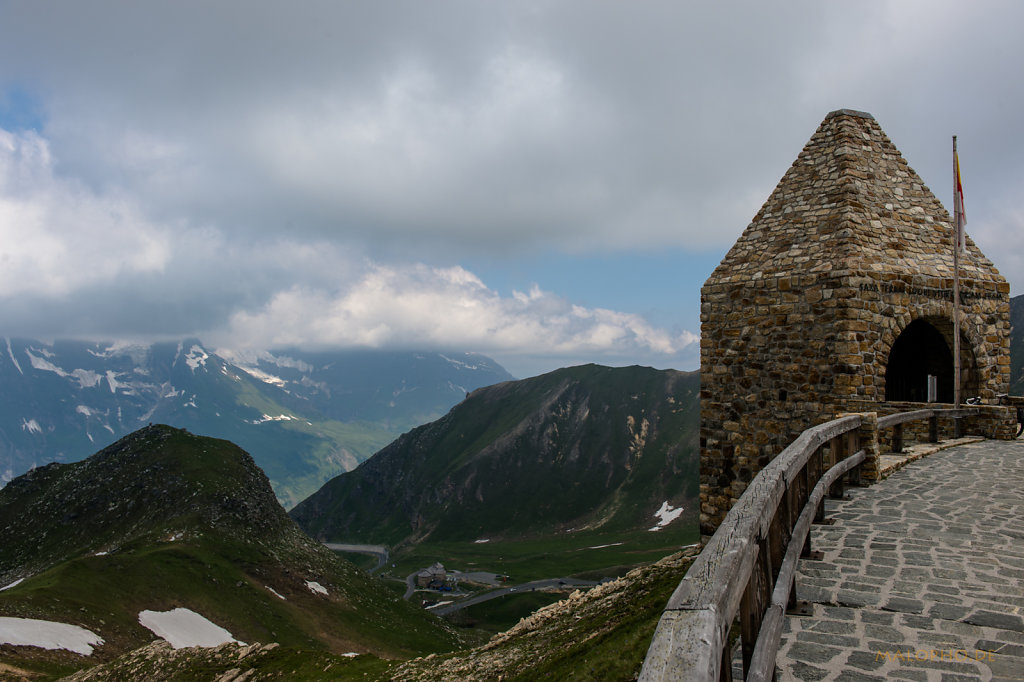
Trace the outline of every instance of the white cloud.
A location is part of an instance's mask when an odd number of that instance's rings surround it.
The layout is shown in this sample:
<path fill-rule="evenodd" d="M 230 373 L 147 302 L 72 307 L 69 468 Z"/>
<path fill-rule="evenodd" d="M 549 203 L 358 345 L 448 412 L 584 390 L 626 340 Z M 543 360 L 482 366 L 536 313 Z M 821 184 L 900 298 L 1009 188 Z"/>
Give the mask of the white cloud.
<path fill-rule="evenodd" d="M 62 296 L 94 283 L 111 279 L 124 272 L 157 272 L 166 264 L 170 249 L 168 233 L 146 220 L 132 202 L 117 194 L 97 195 L 73 180 L 58 177 L 48 142 L 33 132 L 16 134 L 0 129 L 0 292 L 0 297 L 13 297 L 27 293 L 52 297 Z"/>
<path fill-rule="evenodd" d="M 267 348 L 291 345 L 433 348 L 469 348 L 479 352 L 615 355 L 633 353 L 669 357 L 695 342 L 696 336 L 687 332 L 675 337 L 635 314 L 580 307 L 537 288 L 503 297 L 486 286 L 477 276 L 460 267 L 441 268 L 418 264 L 406 267 L 374 265 L 350 287 L 335 292 L 296 287 L 275 294 L 265 306 L 253 312 L 238 312 L 232 316 L 226 336 L 218 341 L 225 345 Z"/>
<path fill-rule="evenodd" d="M 360 347 L 453 348 L 527 355 L 538 352 L 557 357 L 627 357 L 632 353 L 669 359 L 693 341 L 687 336 L 674 337 L 636 314 L 576 305 L 537 287 L 503 297 L 466 268 L 385 264 L 347 252 L 343 243 L 303 241 L 284 233 L 269 240 L 231 241 L 221 229 L 181 225 L 173 232 L 157 225 L 114 191 L 101 192 L 59 175 L 47 141 L 33 132 L 17 134 L 0 131 L 0 254 L 6 267 L 0 272 L 1 298 L 59 299 L 76 314 L 125 323 L 133 311 L 146 311 L 161 334 L 198 333 L 237 347 L 264 348 L 287 345 Z M 161 298 L 193 320 L 190 327 L 180 331 L 181 321 L 160 314 Z M 136 154 L 165 154 L 158 144 L 140 140 Z M 97 292 L 107 303 L 83 302 L 81 298 Z M 51 318 L 62 317 L 60 310 L 41 307 Z"/>

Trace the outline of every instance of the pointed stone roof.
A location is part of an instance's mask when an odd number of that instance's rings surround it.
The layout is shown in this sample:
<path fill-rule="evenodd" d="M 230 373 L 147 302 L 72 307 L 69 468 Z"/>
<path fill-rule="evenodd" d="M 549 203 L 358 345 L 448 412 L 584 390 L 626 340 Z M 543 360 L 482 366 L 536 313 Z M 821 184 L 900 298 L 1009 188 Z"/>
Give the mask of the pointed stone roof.
<path fill-rule="evenodd" d="M 829 113 L 750 224 L 708 280 L 708 284 L 754 280 L 764 277 L 815 274 L 863 274 L 882 273 L 953 278 L 953 230 L 950 215 L 906 161 L 870 114 L 844 109 Z M 961 255 L 961 278 L 979 282 L 1006 281 L 968 236 L 966 250 Z"/>

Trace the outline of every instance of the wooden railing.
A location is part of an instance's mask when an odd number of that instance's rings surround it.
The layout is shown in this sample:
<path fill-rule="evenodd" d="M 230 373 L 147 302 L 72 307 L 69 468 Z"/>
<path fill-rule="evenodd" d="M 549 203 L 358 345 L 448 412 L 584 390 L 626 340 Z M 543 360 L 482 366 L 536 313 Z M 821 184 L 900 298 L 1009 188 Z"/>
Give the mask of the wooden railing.
<path fill-rule="evenodd" d="M 879 431 L 889 427 L 893 429 L 891 444 L 891 451 L 895 453 L 901 453 L 903 449 L 903 424 L 908 422 L 927 419 L 929 424 L 928 441 L 933 443 L 938 441 L 938 417 L 952 418 L 956 420 L 966 417 L 977 412 L 977 408 L 962 408 L 960 409 L 925 409 L 899 413 L 878 418 L 877 427 Z M 959 436 L 959 421 L 956 421 L 957 426 L 954 430 L 954 435 Z"/>
<path fill-rule="evenodd" d="M 843 476 L 859 484 L 860 468 L 868 453 L 860 446 L 861 437 L 878 438 L 870 430 L 899 426 L 908 421 L 944 416 L 959 419 L 974 410 L 923 410 L 873 419 L 856 413 L 808 429 L 757 474 L 688 571 L 669 600 L 649 648 L 639 679 L 647 682 L 678 680 L 694 682 L 732 679 L 730 632 L 738 615 L 745 680 L 772 680 L 786 609 L 795 607 L 795 574 L 798 557 L 811 555 L 809 527 L 813 521 L 824 521 L 824 494 L 842 495 Z"/>

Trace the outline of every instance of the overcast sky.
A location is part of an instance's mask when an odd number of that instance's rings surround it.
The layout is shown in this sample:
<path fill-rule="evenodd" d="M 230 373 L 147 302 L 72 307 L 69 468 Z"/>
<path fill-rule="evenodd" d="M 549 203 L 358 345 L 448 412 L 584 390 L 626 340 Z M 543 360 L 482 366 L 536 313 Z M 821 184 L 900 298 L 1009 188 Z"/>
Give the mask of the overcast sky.
<path fill-rule="evenodd" d="M 698 368 L 699 288 L 750 220 L 828 112 L 842 107 L 869 111 L 943 203 L 951 204 L 950 135 L 958 134 L 969 233 L 1011 283 L 1012 296 L 1024 291 L 1024 73 L 1024 2 L 708 2 L 587 1 L 230 2 L 62 2 L 0 0 L 0 336 L 149 339 L 197 335 L 212 347 L 365 347 L 477 351 L 492 356 L 519 377 L 583 362 Z"/>

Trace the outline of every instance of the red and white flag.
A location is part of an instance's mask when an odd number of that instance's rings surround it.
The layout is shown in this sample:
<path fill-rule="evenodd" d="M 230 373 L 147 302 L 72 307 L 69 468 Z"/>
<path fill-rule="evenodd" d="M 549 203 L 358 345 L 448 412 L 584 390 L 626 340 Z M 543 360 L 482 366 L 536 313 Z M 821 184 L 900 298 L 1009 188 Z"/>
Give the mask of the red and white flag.
<path fill-rule="evenodd" d="M 954 141 L 953 161 L 955 182 L 954 201 L 956 247 L 959 251 L 963 251 L 965 247 L 965 229 L 967 221 L 964 208 L 962 184 L 959 161 Z"/>

